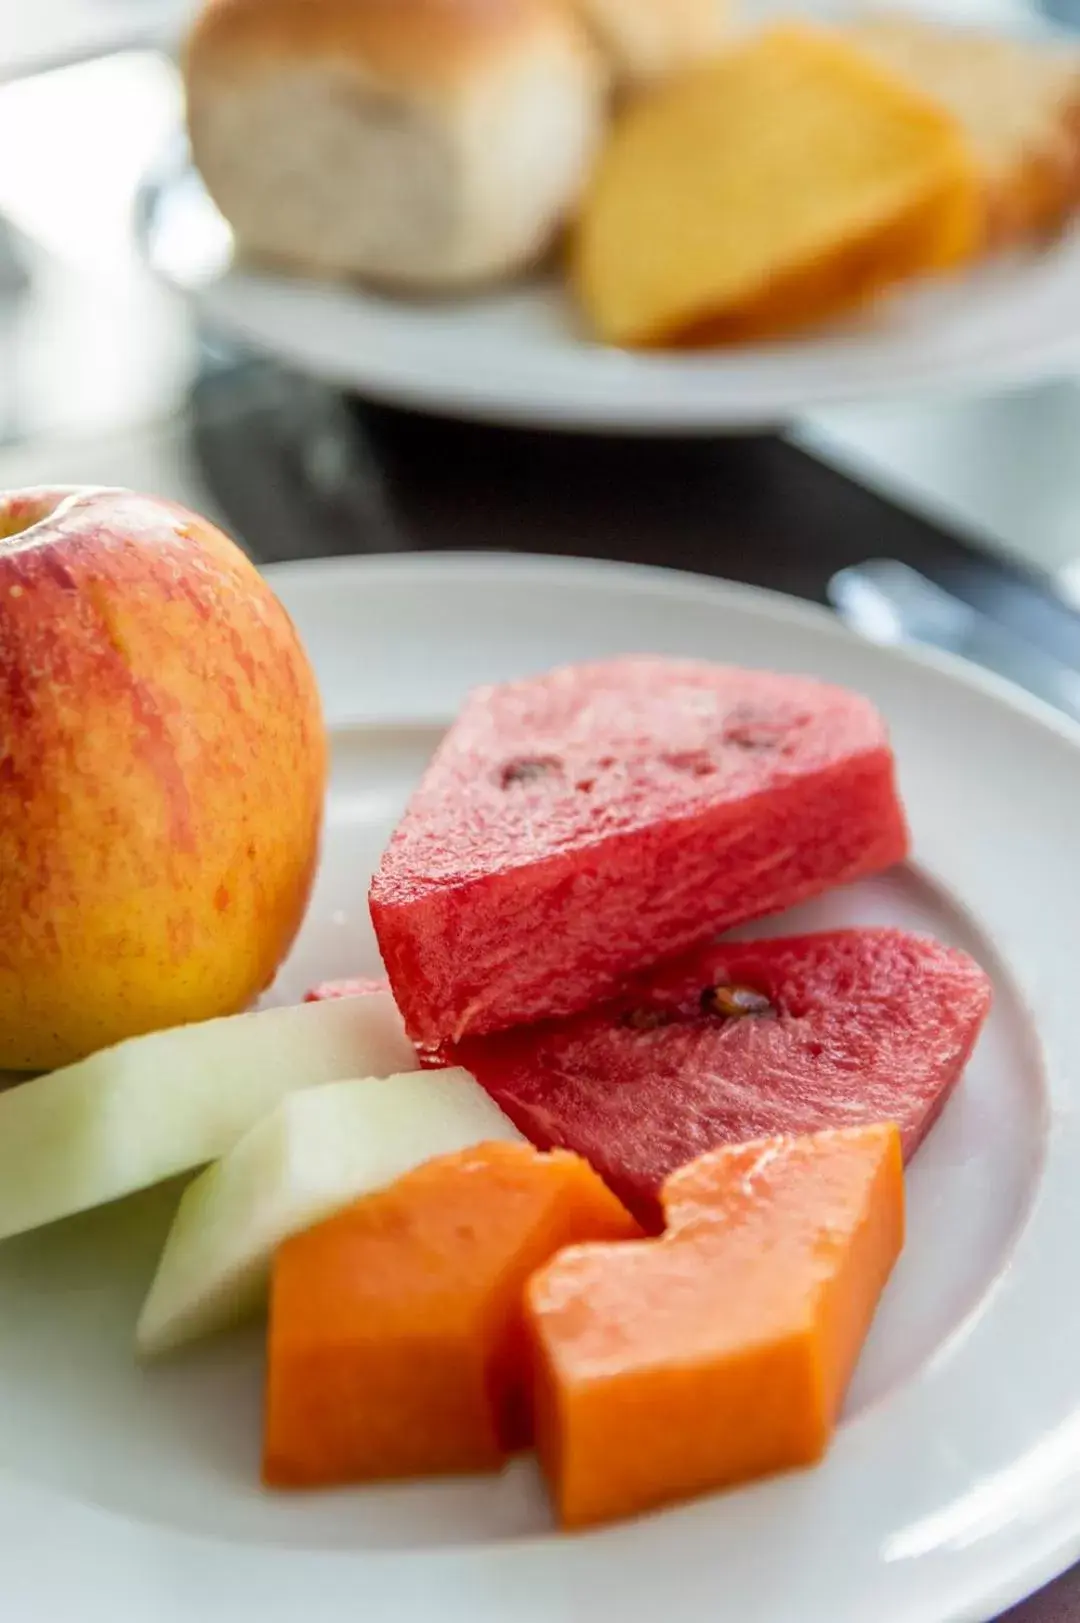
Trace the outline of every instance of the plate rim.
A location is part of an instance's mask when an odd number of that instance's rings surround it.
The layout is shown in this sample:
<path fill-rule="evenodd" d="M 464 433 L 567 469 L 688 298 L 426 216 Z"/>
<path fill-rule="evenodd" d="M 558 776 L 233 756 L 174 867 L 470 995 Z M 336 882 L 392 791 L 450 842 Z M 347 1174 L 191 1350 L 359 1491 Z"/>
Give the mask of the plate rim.
<path fill-rule="evenodd" d="M 810 629 L 835 641 L 873 649 L 882 659 L 931 670 L 1005 703 L 1009 707 L 1080 748 L 1080 722 L 1009 679 L 947 650 L 919 644 L 893 645 L 870 641 L 850 629 L 829 606 L 776 589 L 671 566 L 620 561 L 598 557 L 457 548 L 444 551 L 428 549 L 286 560 L 259 567 L 271 584 L 281 580 L 285 590 L 321 587 L 338 575 L 347 582 L 361 566 L 365 574 L 433 573 L 445 566 L 449 573 L 482 578 L 493 563 L 497 573 L 548 580 L 572 573 L 580 583 L 605 584 L 617 579 L 622 587 L 640 586 L 641 596 L 663 587 L 675 594 L 692 582 L 696 591 L 716 601 Z M 426 718 L 431 725 L 443 725 L 446 715 Z M 334 725 L 347 725 L 344 717 Z"/>
<path fill-rule="evenodd" d="M 747 383 L 735 369 L 776 368 L 790 354 L 800 357 L 796 341 L 732 352 L 721 357 L 652 355 L 582 343 L 559 354 L 577 376 L 549 377 L 504 371 L 498 381 L 480 369 L 447 373 L 400 354 L 349 360 L 351 347 L 337 344 L 331 353 L 320 353 L 299 338 L 299 325 L 290 321 L 270 322 L 253 314 L 252 301 L 271 296 L 284 303 L 341 296 L 343 288 L 234 267 L 210 285 L 191 290 L 166 277 L 166 286 L 191 300 L 200 316 L 288 366 L 388 405 L 428 411 L 465 421 L 578 434 L 608 431 L 627 437 L 726 434 L 778 428 L 819 411 L 909 399 L 948 401 L 978 390 L 1017 390 L 1071 375 L 1080 357 L 1080 328 L 1063 336 L 1059 327 L 993 345 L 957 364 L 899 366 L 897 355 L 879 357 L 879 364 L 857 383 L 827 373 L 829 361 L 824 351 L 814 388 L 797 388 L 771 377 L 759 384 L 760 398 L 747 397 Z M 1049 257 L 1031 270 L 1056 268 Z M 412 346 L 414 357 L 427 347 L 419 341 Z M 587 371 L 590 392 L 579 390 Z"/>

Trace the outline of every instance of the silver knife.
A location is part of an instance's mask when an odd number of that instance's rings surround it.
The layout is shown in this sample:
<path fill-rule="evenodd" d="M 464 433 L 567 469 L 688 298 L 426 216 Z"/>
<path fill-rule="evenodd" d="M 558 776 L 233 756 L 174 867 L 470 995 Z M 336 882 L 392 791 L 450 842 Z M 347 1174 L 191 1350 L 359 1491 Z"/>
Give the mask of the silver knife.
<path fill-rule="evenodd" d="M 834 608 L 849 627 L 871 640 L 889 644 L 920 644 L 957 654 L 1013 682 L 1080 721 L 1080 674 L 1041 648 L 902 563 L 885 558 L 841 570 L 828 583 L 828 597 Z"/>

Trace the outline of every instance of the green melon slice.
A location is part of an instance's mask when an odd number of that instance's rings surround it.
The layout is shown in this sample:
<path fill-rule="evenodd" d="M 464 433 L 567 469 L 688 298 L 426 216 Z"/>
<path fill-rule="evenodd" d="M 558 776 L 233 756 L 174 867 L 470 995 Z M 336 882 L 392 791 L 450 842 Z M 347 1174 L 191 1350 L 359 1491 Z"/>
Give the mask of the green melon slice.
<path fill-rule="evenodd" d="M 111 1201 L 211 1161 L 225 1153 L 286 1095 L 299 1089 L 366 1074 L 385 1076 L 413 1068 L 418 1062 L 389 993 L 375 992 L 355 998 L 265 1010 L 178 1028 L 130 1040 L 73 1065 L 0 1093 L 0 1240 Z"/>
<path fill-rule="evenodd" d="M 138 1325 L 137 1346 L 143 1356 L 154 1356 L 243 1319 L 265 1302 L 272 1256 L 283 1240 L 332 1215 L 355 1200 L 389 1184 L 424 1161 L 489 1140 L 521 1138 L 519 1133 L 467 1072 L 457 1069 L 335 1083 L 288 1097 L 221 1160 L 201 1174 L 184 1194 Z"/>

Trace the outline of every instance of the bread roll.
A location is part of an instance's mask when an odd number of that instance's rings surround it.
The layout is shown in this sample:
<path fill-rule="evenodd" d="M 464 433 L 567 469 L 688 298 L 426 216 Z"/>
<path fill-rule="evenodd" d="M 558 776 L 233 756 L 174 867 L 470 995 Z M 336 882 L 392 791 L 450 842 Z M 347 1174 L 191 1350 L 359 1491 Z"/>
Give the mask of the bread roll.
<path fill-rule="evenodd" d="M 603 130 L 606 82 L 598 57 L 579 21 L 552 0 L 212 0 L 194 26 L 184 58 L 189 130 L 194 159 L 212 196 L 232 226 L 242 253 L 325 275 L 368 278 L 403 289 L 449 289 L 496 278 L 542 255 L 577 199 Z"/>
<path fill-rule="evenodd" d="M 574 0 L 609 62 L 617 83 L 632 88 L 646 85 L 694 62 L 715 54 L 726 42 L 729 18 L 728 0 Z"/>
<path fill-rule="evenodd" d="M 881 15 L 848 26 L 846 35 L 885 66 L 946 106 L 962 124 L 971 143 L 982 177 L 987 242 L 994 245 L 1046 235 L 1056 229 L 1080 202 L 1080 52 L 1057 44 L 1026 42 L 904 16 Z"/>

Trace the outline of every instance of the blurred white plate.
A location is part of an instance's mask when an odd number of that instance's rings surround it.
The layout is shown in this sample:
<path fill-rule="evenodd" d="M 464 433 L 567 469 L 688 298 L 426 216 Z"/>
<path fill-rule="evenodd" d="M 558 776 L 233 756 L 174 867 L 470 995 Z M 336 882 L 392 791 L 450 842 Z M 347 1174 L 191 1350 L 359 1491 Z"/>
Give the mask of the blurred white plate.
<path fill-rule="evenodd" d="M 24 0 L 0 0 L 0 84 L 123 50 L 170 43 L 178 37 L 198 9 L 199 0 L 35 0 L 31 6 Z"/>
<path fill-rule="evenodd" d="M 886 921 L 928 930 L 970 948 L 994 975 L 998 1002 L 966 1077 L 910 1172 L 910 1240 L 874 1327 L 833 1451 L 822 1466 L 585 1537 L 556 1536 L 532 1462 L 521 1460 L 501 1477 L 278 1497 L 258 1488 L 261 1390 L 260 1330 L 204 1346 L 169 1365 L 141 1371 L 131 1359 L 132 1326 L 177 1194 L 170 1187 L 0 1246 L 0 1613 L 33 1623 L 495 1623 L 702 1623 L 929 1623 L 983 1619 L 1060 1570 L 1080 1549 L 1080 1295 L 1075 1288 L 1080 1209 L 1080 1030 L 1076 1016 L 1076 902 L 1080 894 L 1080 733 L 1017 693 L 959 667 L 859 643 L 825 615 L 774 597 L 665 572 L 539 559 L 458 556 L 297 565 L 274 574 L 317 664 L 335 747 L 326 850 L 311 914 L 275 995 L 295 998 L 313 979 L 376 968 L 365 897 L 369 871 L 443 724 L 469 686 L 585 657 L 645 649 L 813 672 L 867 692 L 893 726 L 919 864 L 834 895 L 773 927 Z"/>
<path fill-rule="evenodd" d="M 207 321 L 306 372 L 382 400 L 456 416 L 554 428 L 661 433 L 728 431 L 781 424 L 821 408 L 882 398 L 971 391 L 1040 380 L 1080 368 L 1080 226 L 1046 249 L 999 259 L 952 280 L 923 284 L 890 298 L 856 320 L 789 341 L 699 354 L 633 354 L 600 346 L 589 338 L 561 280 L 555 273 L 481 297 L 429 302 L 396 299 L 354 286 L 297 280 L 235 267 L 227 229 L 183 156 L 145 189 L 142 238 L 150 263 L 168 282 L 191 296 Z"/>

